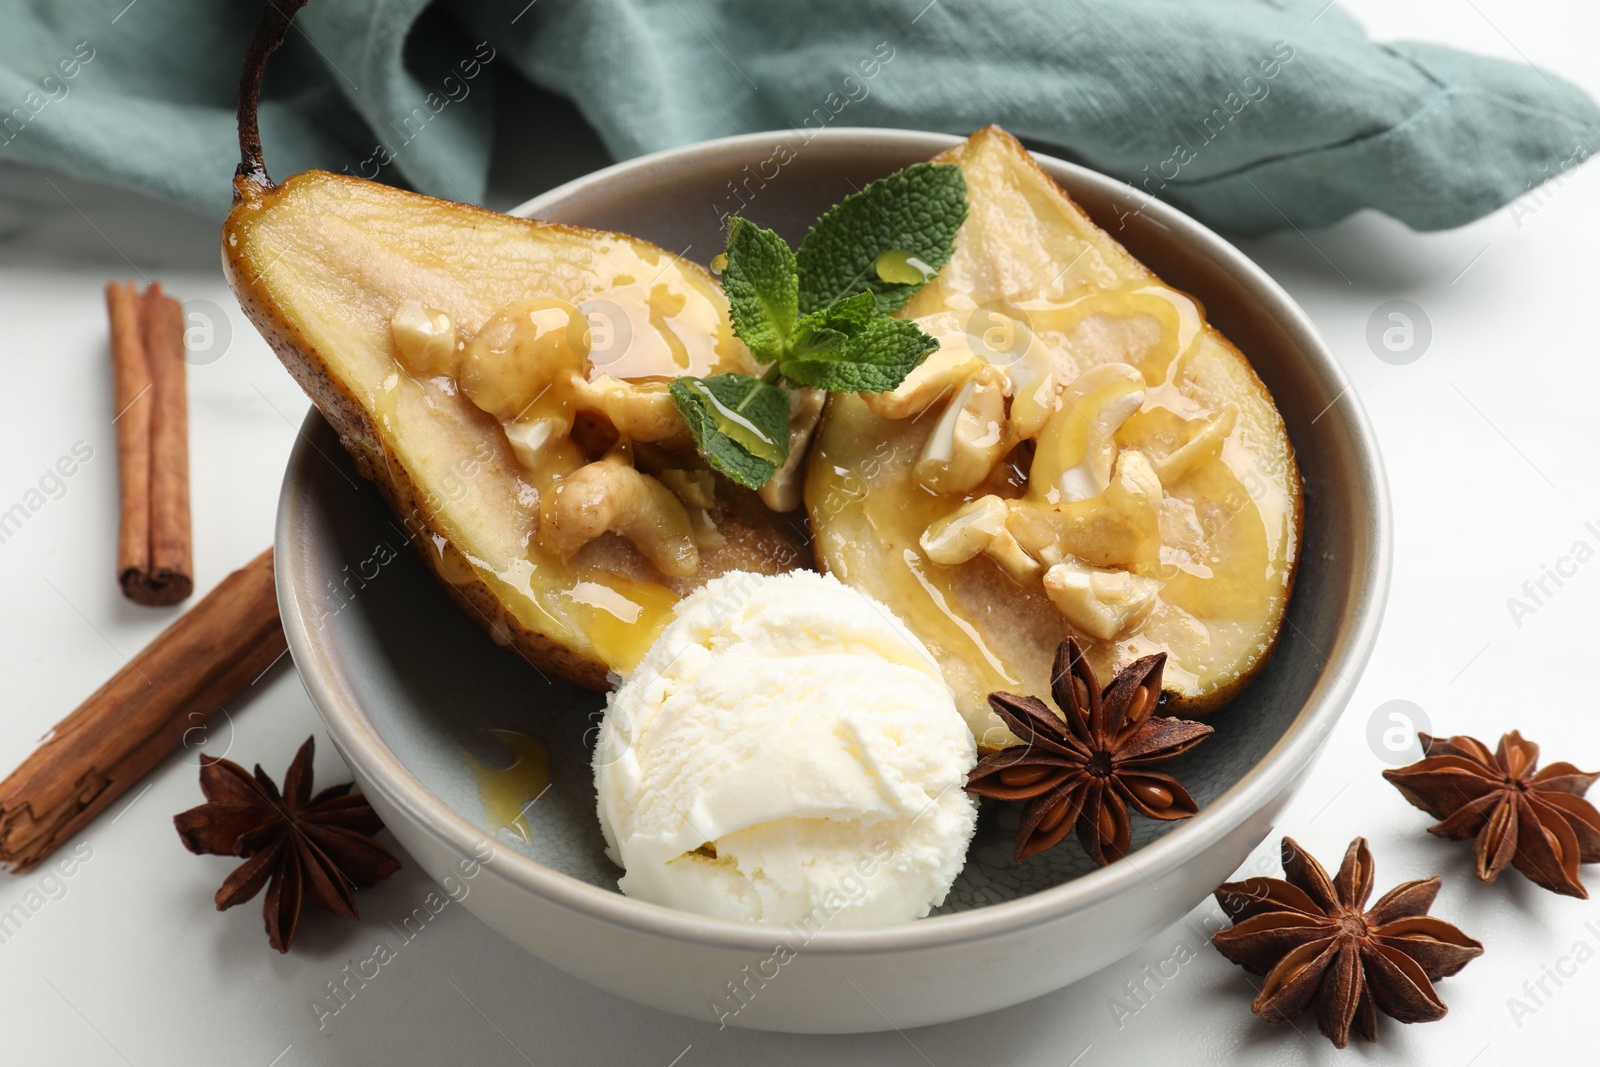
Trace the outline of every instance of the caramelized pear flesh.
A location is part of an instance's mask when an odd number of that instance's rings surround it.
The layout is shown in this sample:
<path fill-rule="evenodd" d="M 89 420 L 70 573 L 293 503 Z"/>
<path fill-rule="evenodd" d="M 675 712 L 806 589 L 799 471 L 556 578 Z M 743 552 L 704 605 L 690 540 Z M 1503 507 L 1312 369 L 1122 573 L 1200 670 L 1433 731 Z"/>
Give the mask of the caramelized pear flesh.
<path fill-rule="evenodd" d="M 1164 681 L 1171 702 L 1189 715 L 1216 707 L 1256 671 L 1274 643 L 1287 605 L 1299 546 L 1300 482 L 1282 419 L 1243 355 L 1207 323 L 1199 303 L 1163 283 L 1082 213 L 1009 134 L 990 127 L 937 158 L 963 167 L 970 208 L 950 263 L 903 310 L 942 344 L 893 394 L 831 397 L 811 456 L 805 493 L 819 565 L 885 603 L 923 638 L 936 655 L 981 746 L 1008 744 L 1009 734 L 986 705 L 989 692 L 1047 693 L 1053 653 L 1064 636 L 1076 636 L 1102 678 L 1144 654 L 1168 651 Z"/>
<path fill-rule="evenodd" d="M 597 689 L 640 657 L 681 595 L 728 570 L 783 571 L 800 563 L 804 541 L 749 493 L 700 470 L 662 384 L 673 376 L 756 370 L 746 348 L 733 336 L 722 291 L 706 272 L 646 242 L 624 236 L 509 217 L 345 176 L 311 170 L 274 187 L 243 179 L 223 233 L 224 265 L 241 305 L 339 434 L 362 472 L 380 486 L 409 535 L 450 591 L 498 641 L 514 645 L 540 666 Z M 697 486 L 696 506 L 682 505 L 683 521 L 655 521 L 647 507 L 679 503 L 657 476 Z M 525 344 L 505 331 L 507 316 L 528 318 Z M 566 519 L 566 530 L 541 529 L 541 513 Z M 591 312 L 606 323 L 608 337 L 589 327 Z M 591 465 L 597 469 L 580 484 L 570 476 Z"/>

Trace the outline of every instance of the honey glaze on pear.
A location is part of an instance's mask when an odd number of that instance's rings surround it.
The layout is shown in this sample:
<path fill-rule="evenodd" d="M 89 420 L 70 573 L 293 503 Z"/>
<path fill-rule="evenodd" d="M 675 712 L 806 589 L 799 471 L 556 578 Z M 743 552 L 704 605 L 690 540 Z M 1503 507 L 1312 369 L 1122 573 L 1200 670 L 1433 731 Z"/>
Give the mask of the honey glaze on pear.
<path fill-rule="evenodd" d="M 1300 537 L 1300 483 L 1281 418 L 1243 356 L 1207 324 L 1199 302 L 1161 282 L 1086 218 L 1009 136 L 991 127 L 939 158 L 963 166 L 971 206 L 950 264 L 903 309 L 941 346 L 891 394 L 833 399 L 819 431 L 806 488 L 819 564 L 896 610 L 935 652 L 981 745 L 999 748 L 1010 739 L 984 700 L 990 691 L 1039 692 L 1048 688 L 1051 652 L 1066 637 L 1079 639 L 1096 671 L 1107 675 L 1146 654 L 1169 652 L 1164 684 L 1171 700 L 1192 714 L 1218 705 L 1258 668 L 1275 641 L 1290 592 Z"/>
<path fill-rule="evenodd" d="M 664 381 L 675 375 L 754 370 L 746 348 L 733 336 L 722 291 L 705 271 L 635 238 L 509 217 L 341 175 L 311 170 L 274 185 L 262 161 L 255 113 L 262 68 L 300 3 L 270 4 L 247 58 L 240 109 L 241 163 L 223 236 L 224 268 L 243 308 L 336 431 L 362 473 L 376 482 L 412 540 L 455 599 L 493 636 L 546 669 L 595 688 L 640 657 L 680 596 L 726 570 L 782 571 L 798 561 L 804 541 L 746 491 L 710 480 L 676 422 L 663 417 Z M 560 507 L 585 477 L 592 483 L 621 479 L 685 520 L 660 528 L 659 515 L 634 506 Z M 590 326 L 603 318 L 610 336 Z"/>

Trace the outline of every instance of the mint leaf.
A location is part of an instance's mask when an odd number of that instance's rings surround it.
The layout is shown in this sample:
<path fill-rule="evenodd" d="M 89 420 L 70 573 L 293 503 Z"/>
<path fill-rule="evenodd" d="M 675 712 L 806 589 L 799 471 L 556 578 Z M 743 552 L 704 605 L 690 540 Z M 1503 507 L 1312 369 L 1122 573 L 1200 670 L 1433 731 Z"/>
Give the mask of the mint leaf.
<path fill-rule="evenodd" d="M 795 256 L 781 236 L 736 216 L 730 219 L 726 254 L 727 266 L 722 275 L 722 284 L 729 301 L 734 331 L 746 344 L 760 363 L 771 363 L 780 357 L 797 316 L 798 276 Z"/>
<path fill-rule="evenodd" d="M 868 292 L 862 292 L 823 309 L 812 313 L 797 321 L 784 358 L 780 365 L 780 372 L 793 361 L 832 358 L 823 353 L 840 349 L 845 341 L 859 333 L 877 314 L 874 295 Z"/>
<path fill-rule="evenodd" d="M 866 326 L 871 320 L 879 315 L 874 294 L 864 290 L 851 296 L 846 297 L 806 316 L 798 325 L 809 324 L 818 324 L 851 334 Z"/>
<path fill-rule="evenodd" d="M 793 351 L 780 367 L 784 377 L 794 383 L 838 391 L 871 393 L 892 390 L 938 346 L 938 341 L 922 332 L 913 321 L 878 316 L 831 348 L 820 346 L 803 353 Z"/>
<path fill-rule="evenodd" d="M 910 321 L 886 318 L 878 314 L 875 294 L 864 291 L 801 318 L 778 370 L 791 382 L 839 391 L 874 392 L 892 390 L 939 344 Z"/>
<path fill-rule="evenodd" d="M 674 402 L 692 432 L 700 451 L 711 467 L 747 488 L 757 489 L 764 485 L 788 456 L 789 393 L 785 389 L 749 375 L 730 373 L 705 378 L 683 377 L 672 379 L 669 388 Z"/>
<path fill-rule="evenodd" d="M 953 254 L 953 239 L 967 212 L 966 184 L 958 165 L 919 163 L 866 186 L 828 211 L 805 237 L 796 258 L 799 274 L 798 308 L 807 315 L 864 290 L 872 292 L 880 313 L 887 314 L 900 309 L 925 282 L 909 284 L 885 282 L 876 271 L 877 257 L 891 250 L 905 251 L 937 271 L 945 266 Z"/>

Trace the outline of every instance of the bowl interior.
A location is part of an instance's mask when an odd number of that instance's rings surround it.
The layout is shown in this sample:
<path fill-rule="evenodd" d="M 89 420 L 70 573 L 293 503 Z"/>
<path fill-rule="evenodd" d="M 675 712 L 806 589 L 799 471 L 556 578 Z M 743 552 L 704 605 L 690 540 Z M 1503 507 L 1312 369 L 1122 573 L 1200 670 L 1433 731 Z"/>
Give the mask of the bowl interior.
<path fill-rule="evenodd" d="M 278 557 L 307 634 L 319 648 L 313 668 L 352 713 L 364 718 L 399 762 L 443 806 L 539 864 L 614 893 L 619 872 L 606 860 L 595 814 L 589 750 L 604 698 L 553 679 L 513 652 L 495 646 L 439 589 L 374 488 L 358 476 L 332 431 L 313 411 L 287 478 Z M 1209 719 L 1218 733 L 1172 768 L 1205 809 L 1234 787 L 1281 741 L 1297 730 L 1331 726 L 1331 710 L 1310 723 L 1306 710 L 1330 660 L 1354 671 L 1365 657 L 1385 581 L 1382 475 L 1361 415 L 1342 377 L 1299 311 L 1266 276 L 1209 231 L 1111 180 L 1056 160 L 1044 164 L 1091 215 L 1168 282 L 1199 297 L 1213 322 L 1243 350 L 1276 398 L 1296 449 L 1306 490 L 1302 563 L 1281 641 L 1270 662 L 1241 695 Z M 723 214 L 740 213 L 797 243 L 812 220 L 852 189 L 941 149 L 954 139 L 937 135 L 838 130 L 804 145 L 777 166 L 779 137 L 747 136 L 614 168 L 543 195 L 518 213 L 637 234 L 703 264 L 721 250 Z M 1017 809 L 986 808 L 967 865 L 942 910 L 948 913 L 997 904 L 1071 881 L 1094 869 L 1077 847 L 1060 848 L 1019 866 L 1009 859 Z M 509 829 L 486 813 L 481 773 L 516 763 L 516 734 L 538 738 L 548 752 L 548 790 L 531 774 L 510 788 L 524 825 Z M 1197 825 L 1134 820 L 1136 849 L 1165 834 L 1198 833 Z"/>

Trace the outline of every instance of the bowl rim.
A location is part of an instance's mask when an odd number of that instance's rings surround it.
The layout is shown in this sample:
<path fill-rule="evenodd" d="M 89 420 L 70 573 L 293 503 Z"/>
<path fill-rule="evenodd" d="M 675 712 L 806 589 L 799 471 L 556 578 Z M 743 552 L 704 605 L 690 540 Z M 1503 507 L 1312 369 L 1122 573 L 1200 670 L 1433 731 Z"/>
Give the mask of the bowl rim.
<path fill-rule="evenodd" d="M 891 926 L 812 930 L 804 951 L 833 956 L 940 949 L 1021 932 L 1097 906 L 1144 882 L 1155 884 L 1219 842 L 1283 789 L 1316 753 L 1344 708 L 1372 652 L 1386 604 L 1392 559 L 1392 523 L 1387 482 L 1375 434 L 1347 376 L 1298 304 L 1262 268 L 1209 228 L 1140 189 L 1079 165 L 1034 151 L 1033 156 L 1054 179 L 1063 173 L 1109 198 L 1132 198 L 1144 218 L 1172 232 L 1261 297 L 1296 340 L 1330 395 L 1348 400 L 1333 417 L 1344 423 L 1354 463 L 1353 477 L 1367 498 L 1367 551 L 1354 559 L 1356 592 L 1341 639 L 1325 659 L 1312 691 L 1279 740 L 1246 773 L 1203 810 L 1122 861 L 1018 899 Z M 305 505 L 295 483 L 317 453 L 311 435 L 322 419 L 313 406 L 299 434 L 282 485 L 275 531 L 276 584 L 283 625 L 297 670 L 336 747 L 370 785 L 449 850 L 470 857 L 487 832 L 440 801 L 388 748 L 363 710 L 334 685 L 329 671 L 308 669 L 324 660 L 296 598 L 296 577 L 307 565 L 295 535 Z M 484 869 L 551 903 L 640 934 L 732 951 L 767 954 L 786 928 L 703 916 L 627 897 L 550 868 L 510 848 L 501 848 Z M 526 218 L 586 187 L 721 155 L 745 160 L 750 149 L 792 138 L 797 131 L 768 131 L 721 138 L 635 157 L 565 183 L 515 207 L 508 213 Z M 845 150 L 867 138 L 931 155 L 963 140 L 951 134 L 869 127 L 840 127 L 808 132 L 807 145 L 820 141 Z"/>

